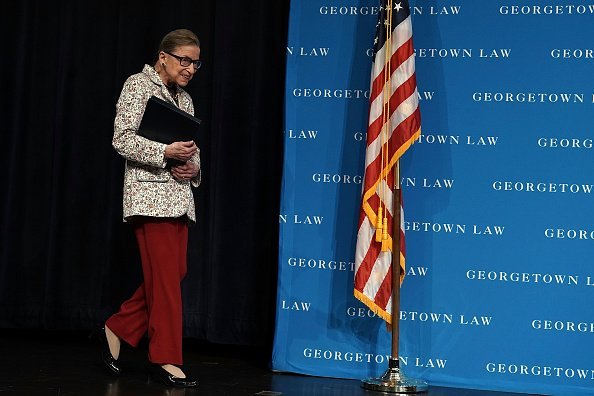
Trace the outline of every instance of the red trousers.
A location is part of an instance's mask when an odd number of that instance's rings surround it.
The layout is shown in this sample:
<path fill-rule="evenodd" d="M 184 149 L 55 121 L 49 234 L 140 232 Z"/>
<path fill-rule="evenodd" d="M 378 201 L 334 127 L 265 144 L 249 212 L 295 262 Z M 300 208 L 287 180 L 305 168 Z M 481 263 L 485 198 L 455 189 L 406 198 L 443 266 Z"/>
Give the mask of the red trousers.
<path fill-rule="evenodd" d="M 148 332 L 149 342 L 149 361 L 153 363 L 182 365 L 182 316 L 181 281 L 185 276 L 187 268 L 187 254 L 188 226 L 186 217 L 176 219 L 143 217 L 134 223 L 134 229 L 140 252 L 144 281 L 131 297 L 121 305 L 120 310 L 106 321 L 106 325 L 121 339 L 133 346 L 137 346 L 144 335 Z"/>

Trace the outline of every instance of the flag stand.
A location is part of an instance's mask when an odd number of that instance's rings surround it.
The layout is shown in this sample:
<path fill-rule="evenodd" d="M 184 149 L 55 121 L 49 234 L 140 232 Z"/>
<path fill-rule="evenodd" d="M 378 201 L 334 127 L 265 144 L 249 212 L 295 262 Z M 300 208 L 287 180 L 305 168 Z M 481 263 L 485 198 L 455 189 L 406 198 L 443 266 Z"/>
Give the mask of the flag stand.
<path fill-rule="evenodd" d="M 427 391 L 428 385 L 425 381 L 407 377 L 400 371 L 399 362 L 399 323 L 400 301 L 400 280 L 401 276 L 400 255 L 401 204 L 400 183 L 400 169 L 398 160 L 395 165 L 395 186 L 393 196 L 393 211 L 392 260 L 391 264 L 392 272 L 392 316 L 391 333 L 392 337 L 391 346 L 391 355 L 388 368 L 383 375 L 377 378 L 369 378 L 362 381 L 363 388 L 370 390 L 389 393 L 419 393 Z"/>

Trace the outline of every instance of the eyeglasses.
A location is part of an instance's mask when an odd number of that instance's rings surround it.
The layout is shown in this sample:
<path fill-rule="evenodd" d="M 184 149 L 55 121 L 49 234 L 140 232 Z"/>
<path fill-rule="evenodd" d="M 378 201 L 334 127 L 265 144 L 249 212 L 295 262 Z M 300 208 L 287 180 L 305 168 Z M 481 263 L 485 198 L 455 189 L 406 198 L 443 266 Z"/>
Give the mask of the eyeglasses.
<path fill-rule="evenodd" d="M 200 69 L 202 64 L 202 60 L 194 60 L 188 57 L 181 57 L 166 51 L 164 51 L 165 53 L 174 57 L 179 60 L 181 66 L 183 67 L 187 67 L 193 64 L 195 69 Z"/>

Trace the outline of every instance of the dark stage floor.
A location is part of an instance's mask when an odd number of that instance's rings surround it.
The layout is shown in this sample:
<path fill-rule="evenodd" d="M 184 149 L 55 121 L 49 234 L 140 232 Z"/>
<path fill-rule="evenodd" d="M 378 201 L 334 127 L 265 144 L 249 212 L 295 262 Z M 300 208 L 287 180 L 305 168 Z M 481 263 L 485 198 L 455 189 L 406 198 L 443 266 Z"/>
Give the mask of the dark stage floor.
<path fill-rule="evenodd" d="M 198 377 L 200 386 L 195 389 L 172 389 L 158 383 L 149 381 L 143 368 L 145 360 L 145 347 L 123 349 L 121 359 L 124 372 L 120 378 L 115 379 L 104 373 L 98 362 L 98 350 L 94 339 L 90 339 L 87 333 L 19 330 L 0 330 L 0 395 L 31 396 L 93 396 L 97 395 L 106 396 L 131 395 L 137 396 L 168 395 L 172 396 L 193 395 L 250 395 L 273 396 L 285 395 L 322 396 L 365 396 L 382 395 L 382 393 L 365 391 L 360 385 L 360 381 L 323 378 L 286 374 L 272 373 L 266 366 L 267 354 L 252 349 L 207 345 L 190 340 L 185 340 L 184 347 L 185 370 Z M 439 396 L 502 396 L 519 394 L 430 387 L 429 392 L 422 395 Z"/>

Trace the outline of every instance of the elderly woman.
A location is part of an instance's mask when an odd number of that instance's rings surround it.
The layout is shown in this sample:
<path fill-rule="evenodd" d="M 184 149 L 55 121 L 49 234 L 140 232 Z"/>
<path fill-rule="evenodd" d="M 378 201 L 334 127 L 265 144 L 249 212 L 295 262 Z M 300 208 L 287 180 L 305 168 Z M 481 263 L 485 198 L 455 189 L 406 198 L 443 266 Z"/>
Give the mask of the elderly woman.
<path fill-rule="evenodd" d="M 184 28 L 169 33 L 162 39 L 154 65 L 145 65 L 141 73 L 132 75 L 126 80 L 117 104 L 112 144 L 116 151 L 126 159 L 123 198 L 123 219 L 132 225 L 140 251 L 144 281 L 131 297 L 121 305 L 120 310 L 109 318 L 101 332 L 103 343 L 102 356 L 104 365 L 113 375 L 119 375 L 121 370 L 118 360 L 122 340 L 133 346 L 137 346 L 146 333 L 149 339 L 148 370 L 152 377 L 173 387 L 192 387 L 197 385 L 196 381 L 187 377 L 181 368 L 182 362 L 182 315 L 181 282 L 186 272 L 188 225 L 196 222 L 194 200 L 191 187 L 197 187 L 200 182 L 200 165 L 199 150 L 193 141 L 175 142 L 168 145 L 146 139 L 137 133 L 148 99 L 153 95 L 171 103 L 193 116 L 194 111 L 192 99 L 184 89 L 201 66 L 199 41 L 195 34 Z"/>

